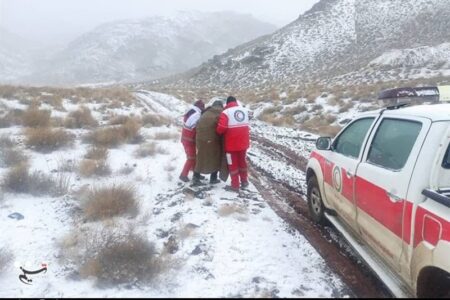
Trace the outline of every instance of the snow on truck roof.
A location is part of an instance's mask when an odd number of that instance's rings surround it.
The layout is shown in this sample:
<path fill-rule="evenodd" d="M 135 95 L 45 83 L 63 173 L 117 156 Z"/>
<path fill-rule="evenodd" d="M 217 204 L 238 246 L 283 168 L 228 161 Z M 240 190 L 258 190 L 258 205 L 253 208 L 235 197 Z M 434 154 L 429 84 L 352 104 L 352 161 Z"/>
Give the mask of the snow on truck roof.
<path fill-rule="evenodd" d="M 419 105 L 407 107 L 404 107 L 400 109 L 394 110 L 386 110 L 383 114 L 390 115 L 396 115 L 413 116 L 429 118 L 433 121 L 442 121 L 446 120 L 450 121 L 450 104 L 434 104 L 432 105 Z"/>
<path fill-rule="evenodd" d="M 372 111 L 363 112 L 358 115 L 359 118 L 373 116 L 378 116 L 383 110 L 383 114 L 389 116 L 409 116 L 422 117 L 427 118 L 433 121 L 450 121 L 450 104 L 435 104 L 431 105 L 423 104 L 424 105 L 404 106 L 398 109 L 380 109 Z"/>

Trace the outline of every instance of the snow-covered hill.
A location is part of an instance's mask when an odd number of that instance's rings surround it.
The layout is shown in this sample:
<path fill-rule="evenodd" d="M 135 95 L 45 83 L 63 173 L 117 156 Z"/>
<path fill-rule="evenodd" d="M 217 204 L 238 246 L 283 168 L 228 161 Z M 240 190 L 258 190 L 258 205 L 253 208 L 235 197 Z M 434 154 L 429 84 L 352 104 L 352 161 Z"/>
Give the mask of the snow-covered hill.
<path fill-rule="evenodd" d="M 172 17 L 155 17 L 139 20 L 120 21 L 104 24 L 76 39 L 46 63 L 46 67 L 40 69 L 32 76 L 26 79 L 32 82 L 57 84 L 68 83 L 125 82 L 153 79 L 184 71 L 196 66 L 213 56 L 222 53 L 228 49 L 265 34 L 273 32 L 276 28 L 272 25 L 257 20 L 250 16 L 231 12 L 202 13 L 198 12 L 181 12 Z"/>
<path fill-rule="evenodd" d="M 448 48 L 447 44 L 450 40 L 450 6 L 448 0 L 322 0 L 309 11 L 290 24 L 267 37 L 258 39 L 233 49 L 222 55 L 214 58 L 197 68 L 176 78 L 170 78 L 167 82 L 190 86 L 245 87 L 290 84 L 321 81 L 327 83 L 333 83 L 335 77 L 355 72 L 362 75 L 372 72 L 369 66 L 382 65 L 383 69 L 396 68 L 400 65 L 409 65 L 413 69 L 406 72 L 405 77 L 417 73 L 416 67 L 422 67 L 425 63 L 428 68 L 446 71 L 447 66 L 439 62 L 448 61 Z M 422 64 L 408 54 L 413 49 L 421 57 Z M 393 50 L 398 51 L 396 59 L 389 61 Z"/>
<path fill-rule="evenodd" d="M 24 41 L 20 38 L 1 28 L 0 29 L 0 80 L 3 82 L 8 82 L 26 74 L 30 72 L 30 57 L 26 55 L 26 53 L 24 50 Z"/>

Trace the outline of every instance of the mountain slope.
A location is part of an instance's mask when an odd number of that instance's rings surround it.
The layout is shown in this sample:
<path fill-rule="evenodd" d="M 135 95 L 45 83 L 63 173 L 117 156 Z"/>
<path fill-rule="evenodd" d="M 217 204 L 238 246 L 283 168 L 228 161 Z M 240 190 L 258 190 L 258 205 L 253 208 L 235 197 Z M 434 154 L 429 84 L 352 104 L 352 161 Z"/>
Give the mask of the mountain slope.
<path fill-rule="evenodd" d="M 25 48 L 28 46 L 21 38 L 12 34 L 4 29 L 0 28 L 0 78 L 2 82 L 8 82 L 14 80 L 14 79 L 30 72 L 29 63 L 30 65 L 30 59 L 23 50 Z"/>
<path fill-rule="evenodd" d="M 230 48 L 257 37 L 274 31 L 275 27 L 269 24 L 261 22 L 248 15 L 243 15 L 230 12 L 206 13 L 190 13 L 184 12 L 170 18 L 160 17 L 154 17 L 138 21 L 124 21 L 107 23 L 80 37 L 68 45 L 66 49 L 57 54 L 55 58 L 48 63 L 49 67 L 40 70 L 30 79 L 56 83 L 90 83 L 110 81 L 118 82 L 135 81 L 157 78 L 184 71 L 197 65 L 214 55 L 222 53 Z"/>
<path fill-rule="evenodd" d="M 447 55 L 445 43 L 450 42 L 450 6 L 448 0 L 383 0 L 379 1 L 363 0 L 322 0 L 309 11 L 290 24 L 269 36 L 236 48 L 207 62 L 196 69 L 177 78 L 177 85 L 225 87 L 248 87 L 272 84 L 299 83 L 321 81 L 332 81 L 337 76 L 358 72 L 355 78 L 371 71 L 379 65 L 372 62 L 383 61 L 386 55 L 395 49 L 399 51 L 423 47 L 427 47 L 434 54 L 433 63 L 410 66 L 416 68 L 430 68 L 443 67 L 443 63 L 435 65 L 435 61 L 446 61 Z M 393 66 L 382 63 L 382 69 L 395 68 L 400 64 L 397 60 Z M 409 60 L 403 53 L 397 58 Z M 404 76 L 416 73 L 416 69 Z M 436 47 L 440 51 L 431 50 Z M 169 82 L 175 82 L 171 78 Z"/>

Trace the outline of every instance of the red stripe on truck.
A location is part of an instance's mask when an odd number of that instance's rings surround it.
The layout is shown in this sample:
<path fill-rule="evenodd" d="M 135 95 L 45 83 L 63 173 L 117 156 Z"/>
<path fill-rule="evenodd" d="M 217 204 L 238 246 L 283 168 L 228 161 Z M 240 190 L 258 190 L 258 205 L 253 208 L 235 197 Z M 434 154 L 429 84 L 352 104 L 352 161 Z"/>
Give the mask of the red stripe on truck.
<path fill-rule="evenodd" d="M 421 241 L 426 241 L 434 246 L 436 246 L 439 240 L 443 240 L 450 241 L 450 222 L 430 212 L 419 206 L 416 212 L 415 220 L 414 243 L 415 248 Z"/>
<path fill-rule="evenodd" d="M 384 189 L 373 184 L 357 176 L 356 181 L 356 188 L 355 192 L 357 206 L 386 227 L 392 232 L 400 238 L 402 238 L 402 228 L 403 226 L 401 217 L 392 217 L 395 216 L 402 216 L 403 214 L 404 200 L 396 202 L 392 202 Z M 409 236 L 405 242 L 409 243 Z"/>

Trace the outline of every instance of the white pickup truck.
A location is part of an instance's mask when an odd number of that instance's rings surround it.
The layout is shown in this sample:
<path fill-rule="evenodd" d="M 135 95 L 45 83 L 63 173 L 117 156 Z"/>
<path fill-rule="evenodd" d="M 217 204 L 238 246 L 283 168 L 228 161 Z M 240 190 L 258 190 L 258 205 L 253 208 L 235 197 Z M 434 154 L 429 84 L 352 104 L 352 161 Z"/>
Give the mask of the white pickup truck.
<path fill-rule="evenodd" d="M 317 139 L 316 149 L 311 155 L 307 168 L 307 197 L 310 214 L 313 220 L 321 224 L 328 220 L 340 231 L 361 256 L 397 297 L 450 297 L 450 104 L 429 104 L 425 105 L 397 105 L 373 112 L 364 113 L 348 123 L 334 139 L 324 137 Z M 380 95 L 380 99 L 424 98 L 430 100 L 450 101 L 450 86 L 434 88 L 407 88 L 384 91 Z"/>

